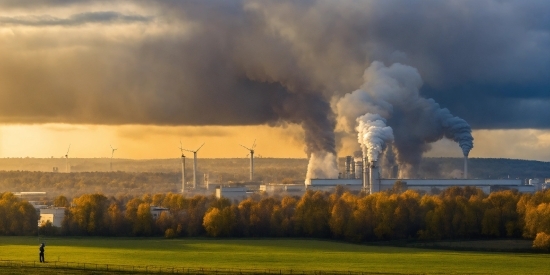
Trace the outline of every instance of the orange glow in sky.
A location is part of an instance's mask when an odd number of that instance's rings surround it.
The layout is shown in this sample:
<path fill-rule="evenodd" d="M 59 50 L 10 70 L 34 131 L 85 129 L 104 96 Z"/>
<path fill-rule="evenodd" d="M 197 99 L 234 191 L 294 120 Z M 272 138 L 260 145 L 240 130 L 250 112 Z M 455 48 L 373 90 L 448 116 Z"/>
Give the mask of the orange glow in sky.
<path fill-rule="evenodd" d="M 246 156 L 247 151 L 239 145 L 251 146 L 256 138 L 256 156 L 283 158 L 305 158 L 302 131 L 298 126 L 279 127 L 259 126 L 182 126 L 178 127 L 131 125 L 115 126 L 54 124 L 36 124 L 32 125 L 0 125 L 0 157 L 18 157 L 55 158 L 63 156 L 71 144 L 70 156 L 74 158 L 92 158 L 109 157 L 111 152 L 110 145 L 118 149 L 115 154 L 115 158 L 147 159 L 164 158 L 173 158 L 179 156 L 180 139 L 185 149 L 194 150 L 205 141 L 205 145 L 200 151 L 200 156 L 206 158 L 229 158 Z M 534 130 L 477 130 L 473 132 L 475 146 L 469 157 L 483 157 L 516 158 L 550 161 L 550 131 Z M 455 142 L 445 139 L 433 144 L 432 149 L 424 155 L 431 157 L 461 157 L 461 151 Z M 354 136 L 349 136 L 339 142 L 338 153 L 340 157 L 347 155 L 358 149 Z"/>

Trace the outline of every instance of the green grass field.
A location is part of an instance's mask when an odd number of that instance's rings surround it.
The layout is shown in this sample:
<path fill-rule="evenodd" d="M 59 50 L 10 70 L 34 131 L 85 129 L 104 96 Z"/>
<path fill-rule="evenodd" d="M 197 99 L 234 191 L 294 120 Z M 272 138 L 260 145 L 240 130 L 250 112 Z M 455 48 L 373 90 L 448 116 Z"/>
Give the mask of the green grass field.
<path fill-rule="evenodd" d="M 373 273 L 424 274 L 428 273 L 451 274 L 476 273 L 481 274 L 550 274 L 550 254 L 478 252 L 472 252 L 361 245 L 327 241 L 288 239 L 171 239 L 152 238 L 144 239 L 118 238 L 90 238 L 54 238 L 46 239 L 46 266 L 54 263 L 73 262 L 96 264 L 151 266 L 221 269 L 260 269 L 304 271 L 352 271 Z M 38 249 L 39 243 L 37 237 L 0 237 L 0 260 L 29 261 L 38 261 Z"/>

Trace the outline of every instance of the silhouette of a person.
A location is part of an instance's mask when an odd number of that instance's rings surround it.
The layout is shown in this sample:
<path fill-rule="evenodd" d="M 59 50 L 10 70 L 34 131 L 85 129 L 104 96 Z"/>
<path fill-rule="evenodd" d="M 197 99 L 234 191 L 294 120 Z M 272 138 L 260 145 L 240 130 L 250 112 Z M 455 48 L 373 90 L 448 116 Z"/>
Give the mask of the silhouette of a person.
<path fill-rule="evenodd" d="M 44 258 L 44 254 L 45 248 L 44 250 L 45 245 L 46 244 L 42 243 L 39 249 L 39 258 L 40 262 L 43 262 L 41 263 L 45 262 Z"/>

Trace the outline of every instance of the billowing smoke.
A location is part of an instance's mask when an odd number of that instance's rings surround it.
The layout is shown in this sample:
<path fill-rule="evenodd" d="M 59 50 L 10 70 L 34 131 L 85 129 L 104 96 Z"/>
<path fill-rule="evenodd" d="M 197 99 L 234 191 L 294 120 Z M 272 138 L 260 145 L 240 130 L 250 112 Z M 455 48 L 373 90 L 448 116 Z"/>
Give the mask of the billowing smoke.
<path fill-rule="evenodd" d="M 335 108 L 338 115 L 338 128 L 351 133 L 354 125 L 359 122 L 357 129 L 361 136 L 363 118 L 357 118 L 366 113 L 372 114 L 366 117 L 367 121 L 372 121 L 374 113 L 384 120 L 392 129 L 395 137 L 393 145 L 397 154 L 397 161 L 400 167 L 400 176 L 405 177 L 416 176 L 417 168 L 422 158 L 422 154 L 431 148 L 429 144 L 446 137 L 457 142 L 466 156 L 473 146 L 473 139 L 470 126 L 462 119 L 452 115 L 448 109 L 442 108 L 432 99 L 425 98 L 420 95 L 419 89 L 422 85 L 422 80 L 419 73 L 415 68 L 397 63 L 387 67 L 382 62 L 373 62 L 365 72 L 364 77 L 365 81 L 361 88 L 344 96 L 336 103 Z M 379 144 L 373 144 L 374 148 L 369 151 L 369 159 L 376 160 L 383 149 Z M 362 147 L 369 146 L 363 141 L 359 141 Z"/>
<path fill-rule="evenodd" d="M 337 160 L 335 148 L 335 136 L 334 132 L 335 122 L 330 105 L 321 97 L 317 95 L 298 94 L 291 97 L 291 100 L 285 101 L 281 110 L 277 110 L 281 115 L 281 119 L 286 122 L 300 124 L 304 130 L 305 152 L 309 158 L 308 169 L 306 175 L 306 181 L 312 178 L 338 178 Z"/>
<path fill-rule="evenodd" d="M 381 171 L 380 172 L 382 177 L 389 178 L 393 178 L 397 177 L 398 173 L 398 166 L 396 162 L 396 153 L 394 150 L 393 143 L 388 143 L 386 148 L 384 151 L 382 159 L 379 162 L 379 166 L 381 167 Z"/>
<path fill-rule="evenodd" d="M 473 147 L 473 138 L 471 134 L 471 128 L 469 124 L 464 120 L 460 118 L 451 115 L 448 109 L 440 109 L 440 116 L 442 119 L 442 123 L 445 130 L 445 137 L 453 140 L 458 143 L 462 150 L 464 156 L 468 156 L 470 151 Z"/>
<path fill-rule="evenodd" d="M 385 148 L 387 142 L 391 142 L 394 138 L 392 129 L 386 125 L 386 120 L 379 115 L 367 113 L 367 114 L 357 118 L 357 124 L 356 130 L 358 133 L 358 141 L 363 151 L 364 156 L 367 156 L 369 161 L 378 161 L 378 158 Z"/>
<path fill-rule="evenodd" d="M 405 63 L 418 68 L 427 84 L 423 91 L 455 110 L 462 106 L 475 106 L 461 112 L 477 128 L 550 128 L 548 94 L 550 67 L 547 12 L 550 1 L 449 1 L 429 0 L 423 5 L 408 5 L 408 1 L 258 1 L 254 0 L 218 1 L 121 1 L 34 0 L 30 1 L 0 1 L 0 74 L 5 76 L 0 83 L 0 123 L 59 123 L 116 125 L 129 124 L 152 125 L 277 125 L 292 123 L 302 125 L 305 135 L 307 156 L 334 154 L 334 118 L 327 101 L 363 85 L 360 90 L 344 96 L 338 109 L 338 122 L 350 133 L 354 132 L 357 117 L 369 113 L 381 115 L 394 130 L 396 158 L 402 169 L 411 171 L 432 142 L 444 136 L 457 141 L 466 155 L 472 146 L 468 124 L 452 115 L 432 100 L 420 97 L 417 89 L 423 84 L 419 73 L 411 67 L 397 64 L 387 67 L 374 62 L 361 80 L 362 71 L 374 60 Z"/>
<path fill-rule="evenodd" d="M 308 180 L 312 179 L 323 178 L 334 178 L 332 179 L 338 178 L 337 159 L 335 154 L 327 152 L 320 151 L 320 152 L 311 153 L 308 165 L 306 177 L 306 185 Z"/>

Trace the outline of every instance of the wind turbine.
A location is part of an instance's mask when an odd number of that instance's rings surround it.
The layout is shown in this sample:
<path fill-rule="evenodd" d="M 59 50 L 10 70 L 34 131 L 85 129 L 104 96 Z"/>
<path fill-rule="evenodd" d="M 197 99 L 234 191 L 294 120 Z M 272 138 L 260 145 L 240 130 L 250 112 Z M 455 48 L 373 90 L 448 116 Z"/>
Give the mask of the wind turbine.
<path fill-rule="evenodd" d="M 241 144 L 238 144 L 249 151 L 250 159 L 250 181 L 253 181 L 254 173 L 254 149 L 256 145 L 256 140 L 254 140 L 253 145 L 249 148 Z"/>
<path fill-rule="evenodd" d="M 117 149 L 118 148 L 113 148 L 111 144 L 110 146 L 112 150 L 112 153 L 110 163 L 110 169 L 112 172 L 112 161 L 114 153 Z"/>
<path fill-rule="evenodd" d="M 182 188 L 181 190 L 183 194 L 185 191 L 185 156 L 183 152 L 185 150 L 182 148 L 182 144 L 180 139 L 180 146 L 179 148 L 181 152 L 182 170 Z"/>
<path fill-rule="evenodd" d="M 68 157 L 70 149 L 71 144 L 69 144 L 69 145 L 66 155 L 65 153 L 66 163 L 66 173 L 70 173 L 70 169 L 68 161 Z"/>
<path fill-rule="evenodd" d="M 193 187 L 196 188 L 197 184 L 197 164 L 197 152 L 202 148 L 205 143 L 203 143 L 199 148 L 194 151 L 185 149 L 182 148 L 183 152 L 184 151 L 192 152 L 194 156 L 193 169 Z"/>

